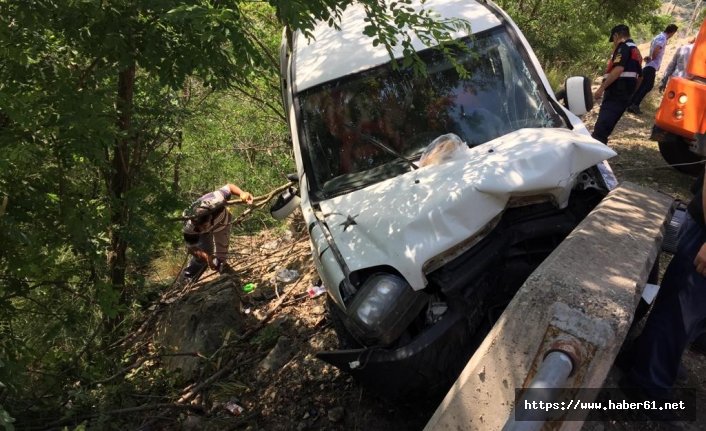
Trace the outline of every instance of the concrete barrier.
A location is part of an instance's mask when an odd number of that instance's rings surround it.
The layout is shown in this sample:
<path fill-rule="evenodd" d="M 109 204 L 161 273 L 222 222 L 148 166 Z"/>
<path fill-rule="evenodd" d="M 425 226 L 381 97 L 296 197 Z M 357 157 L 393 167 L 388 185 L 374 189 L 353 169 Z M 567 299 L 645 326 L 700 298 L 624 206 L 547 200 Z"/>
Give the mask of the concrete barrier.
<path fill-rule="evenodd" d="M 567 381 L 566 388 L 600 388 L 604 381 L 627 334 L 637 305 L 651 268 L 659 252 L 666 224 L 671 216 L 673 199 L 667 195 L 630 183 L 624 183 L 606 197 L 589 215 L 528 278 L 473 356 L 426 426 L 424 430 L 501 430 L 512 412 L 516 388 L 526 388 L 546 354 L 558 343 L 568 343 L 582 356 L 580 364 Z M 560 429 L 581 429 L 582 421 L 563 422 Z M 582 400 L 591 401 L 586 394 Z"/>

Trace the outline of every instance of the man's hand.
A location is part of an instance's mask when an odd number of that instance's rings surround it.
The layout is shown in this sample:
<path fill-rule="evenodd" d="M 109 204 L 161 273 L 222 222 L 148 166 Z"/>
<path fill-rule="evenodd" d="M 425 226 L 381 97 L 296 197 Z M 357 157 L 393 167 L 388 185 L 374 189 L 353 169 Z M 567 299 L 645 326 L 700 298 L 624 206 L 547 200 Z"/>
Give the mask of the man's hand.
<path fill-rule="evenodd" d="M 248 192 L 242 192 L 239 196 L 242 202 L 244 202 L 248 204 L 252 204 L 253 202 L 253 196 Z"/>
<path fill-rule="evenodd" d="M 207 253 L 203 250 L 197 247 L 188 247 L 188 252 L 201 262 L 203 262 L 207 263 L 209 260 L 209 254 Z"/>
<path fill-rule="evenodd" d="M 215 271 L 220 272 L 222 266 L 222 262 L 217 257 L 213 256 L 209 256 L 208 259 L 208 265 L 210 269 Z"/>
<path fill-rule="evenodd" d="M 594 100 L 598 100 L 602 98 L 604 91 L 603 87 L 600 87 L 596 89 L 593 95 Z"/>
<path fill-rule="evenodd" d="M 695 258 L 694 263 L 697 272 L 706 278 L 706 242 L 701 247 Z"/>

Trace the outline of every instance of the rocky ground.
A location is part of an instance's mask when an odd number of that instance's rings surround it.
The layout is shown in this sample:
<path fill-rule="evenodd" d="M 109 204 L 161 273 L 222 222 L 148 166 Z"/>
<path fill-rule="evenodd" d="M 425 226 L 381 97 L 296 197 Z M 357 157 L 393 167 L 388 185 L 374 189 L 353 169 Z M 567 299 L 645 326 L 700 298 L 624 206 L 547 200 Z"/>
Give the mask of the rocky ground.
<path fill-rule="evenodd" d="M 307 232 L 301 224 L 292 223 L 286 232 L 267 231 L 254 236 L 236 238 L 235 253 L 230 260 L 235 268 L 234 273 L 216 278 L 214 274 L 206 274 L 197 285 L 173 289 L 163 295 L 160 302 L 162 309 L 153 326 L 141 339 L 148 340 L 153 350 L 159 348 L 181 352 L 211 350 L 210 361 L 192 355 L 162 358 L 162 366 L 187 371 L 198 385 L 226 368 L 192 403 L 206 409 L 195 414 L 184 413 L 174 420 L 184 429 L 201 430 L 243 429 L 264 430 L 353 430 L 422 429 L 438 400 L 427 405 L 403 406 L 380 399 L 364 390 L 345 374 L 315 358 L 315 352 L 337 348 L 338 340 L 325 314 L 325 294 L 317 295 L 313 289 L 318 281 L 310 256 Z M 209 340 L 222 338 L 223 327 L 212 322 L 213 313 L 218 313 L 218 321 L 227 320 L 234 334 L 219 347 Z M 172 420 L 164 422 L 149 421 L 149 429 L 173 429 L 177 424 Z M 219 306 L 214 299 L 225 291 L 238 293 L 223 297 Z M 257 285 L 249 294 L 242 291 L 249 282 Z M 292 281 L 282 281 L 282 275 L 294 276 Z M 296 275 L 284 274 L 283 270 L 295 271 Z"/>
<path fill-rule="evenodd" d="M 168 429 L 219 430 L 228 429 L 275 430 L 421 430 L 438 404 L 438 400 L 406 405 L 384 400 L 367 391 L 345 374 L 315 358 L 316 351 L 337 348 L 337 339 L 325 312 L 325 295 L 308 294 L 318 280 L 310 258 L 307 231 L 297 218 L 286 231 L 268 231 L 252 236 L 235 236 L 231 261 L 234 272 L 213 282 L 216 277 L 207 275 L 203 283 L 185 288 L 173 288 L 163 295 L 152 332 L 148 330 L 143 338 L 154 345 L 171 346 L 173 351 L 196 350 L 203 348 L 189 343 L 197 339 L 210 339 L 209 330 L 198 323 L 182 324 L 172 308 L 190 307 L 184 316 L 198 309 L 204 314 L 226 313 L 234 332 L 210 347 L 212 353 L 205 358 L 195 355 L 163 365 L 190 369 L 194 383 L 181 395 L 200 408 L 196 413 L 184 413 L 161 420 L 151 420 L 148 429 Z M 656 89 L 644 105 L 642 115 L 625 114 L 610 140 L 610 146 L 619 153 L 610 163 L 619 179 L 637 182 L 681 199 L 688 199 L 691 179 L 665 166 L 655 142 L 648 140 L 658 96 Z M 697 388 L 701 405 L 705 405 L 706 367 L 702 356 L 687 351 L 683 362 L 688 370 L 688 386 Z M 659 424 L 646 422 L 587 422 L 583 429 L 591 431 L 661 429 Z M 181 324 L 185 329 L 179 331 L 193 335 L 192 340 L 176 340 L 162 335 L 167 328 Z M 208 302 L 207 297 L 226 290 L 231 292 L 225 299 L 228 311 Z M 706 412 L 700 412 L 691 429 L 706 429 Z M 595 107 L 584 119 L 591 130 L 597 111 Z M 621 374 L 614 369 L 605 385 L 614 385 Z M 257 284 L 253 291 L 246 293 L 242 287 L 249 283 Z M 679 41 L 673 41 L 667 54 L 668 59 Z M 670 256 L 663 255 L 661 265 L 665 266 Z M 298 274 L 283 274 L 282 269 L 293 270 Z"/>

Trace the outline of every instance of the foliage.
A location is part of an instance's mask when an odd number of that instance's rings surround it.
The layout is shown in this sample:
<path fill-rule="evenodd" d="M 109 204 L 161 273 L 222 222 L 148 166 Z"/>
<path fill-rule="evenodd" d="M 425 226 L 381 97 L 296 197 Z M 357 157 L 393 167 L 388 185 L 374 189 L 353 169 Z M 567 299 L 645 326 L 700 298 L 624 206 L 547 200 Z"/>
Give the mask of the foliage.
<path fill-rule="evenodd" d="M 151 261 L 177 237 L 178 225 L 167 220 L 195 196 L 230 180 L 260 194 L 282 181 L 282 175 L 292 168 L 279 99 L 276 56 L 281 24 L 309 33 L 319 19 L 335 26 L 349 0 L 272 1 L 268 3 L 231 0 L 107 0 L 103 1 L 63 0 L 0 0 L 0 183 L 0 198 L 7 201 L 0 212 L 0 308 L 0 356 L 5 360 L 0 372 L 1 423 L 8 428 L 13 416 L 26 423 L 49 424 L 65 415 L 78 419 L 88 410 L 133 404 L 127 392 L 146 394 L 160 385 L 147 378 L 141 387 L 125 380 L 105 386 L 95 384 L 127 364 L 122 352 L 109 349 L 112 342 L 131 327 L 125 316 L 139 315 L 138 301 L 145 289 Z M 362 1 L 370 18 L 366 33 L 389 49 L 398 44 L 409 53 L 409 38 L 398 39 L 399 29 L 409 28 L 423 39 L 450 43 L 445 32 L 464 23 L 450 22 L 437 23 L 429 13 L 415 11 L 408 0 L 397 1 L 388 15 L 381 1 Z"/>
<path fill-rule="evenodd" d="M 184 143 L 181 156 L 190 161 L 189 166 L 185 166 L 182 172 L 184 178 L 180 185 L 183 191 L 193 200 L 205 192 L 221 186 L 226 182 L 231 182 L 257 195 L 265 194 L 270 190 L 286 182 L 285 174 L 295 170 L 285 124 L 282 120 L 262 112 L 261 107 L 256 103 L 244 100 L 237 94 L 224 93 L 211 98 L 204 108 L 204 115 L 191 119 L 184 127 Z M 274 220 L 267 214 L 257 214 L 265 216 L 260 220 L 270 223 Z M 234 213 L 239 212 L 240 207 L 235 207 Z"/>
<path fill-rule="evenodd" d="M 632 27 L 652 19 L 654 13 L 662 2 L 658 0 L 618 1 L 586 0 L 502 0 L 497 3 L 506 10 L 523 32 L 532 46 L 544 67 L 548 69 L 557 69 L 567 74 L 587 74 L 587 71 L 595 71 L 591 74 L 598 75 L 604 66 L 611 47 L 608 41 L 608 34 L 613 26 L 619 23 L 626 23 Z"/>

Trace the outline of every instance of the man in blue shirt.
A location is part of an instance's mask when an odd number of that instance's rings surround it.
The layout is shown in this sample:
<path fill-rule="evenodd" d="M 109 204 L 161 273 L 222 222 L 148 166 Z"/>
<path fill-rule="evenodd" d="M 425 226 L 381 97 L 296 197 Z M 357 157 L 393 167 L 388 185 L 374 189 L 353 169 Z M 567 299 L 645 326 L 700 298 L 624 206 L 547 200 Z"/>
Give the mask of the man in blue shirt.
<path fill-rule="evenodd" d="M 649 55 L 644 59 L 647 63 L 643 69 L 642 78 L 642 82 L 632 98 L 631 104 L 628 108 L 628 112 L 637 114 L 641 114 L 640 105 L 645 96 L 651 91 L 654 85 L 657 70 L 659 70 L 666 47 L 667 42 L 676 32 L 679 28 L 674 24 L 669 24 L 662 33 L 654 37 L 651 43 Z"/>

